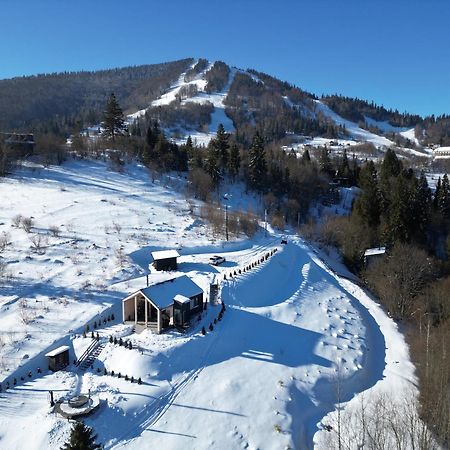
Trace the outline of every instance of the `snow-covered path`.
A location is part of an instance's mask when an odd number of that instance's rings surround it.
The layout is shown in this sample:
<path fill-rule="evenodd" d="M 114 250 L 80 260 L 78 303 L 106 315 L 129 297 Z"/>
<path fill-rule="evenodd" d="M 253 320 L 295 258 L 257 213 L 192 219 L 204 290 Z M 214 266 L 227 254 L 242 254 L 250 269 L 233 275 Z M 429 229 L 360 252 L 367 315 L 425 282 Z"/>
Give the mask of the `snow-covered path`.
<path fill-rule="evenodd" d="M 188 383 L 167 402 L 163 412 L 148 423 L 148 429 L 134 439 L 120 444 L 120 448 L 149 448 L 146 443 L 167 448 L 231 448 L 275 449 L 280 448 L 312 448 L 314 436 L 323 417 L 335 410 L 338 372 L 341 391 L 340 401 L 344 402 L 380 383 L 399 387 L 413 378 L 412 368 L 404 342 L 392 321 L 366 296 L 364 305 L 358 300 L 366 294 L 351 282 L 337 277 L 318 260 L 311 250 L 299 240 L 289 244 L 255 271 L 226 282 L 221 295 L 228 307 L 224 320 L 203 339 L 213 341 L 201 363 L 188 344 L 170 356 L 176 361 L 183 353 L 193 357 L 184 359 Z M 382 320 L 390 329 L 388 346 L 399 350 L 397 358 L 403 366 L 401 375 L 386 365 L 386 341 L 376 320 Z M 366 307 L 378 309 L 373 317 Z"/>

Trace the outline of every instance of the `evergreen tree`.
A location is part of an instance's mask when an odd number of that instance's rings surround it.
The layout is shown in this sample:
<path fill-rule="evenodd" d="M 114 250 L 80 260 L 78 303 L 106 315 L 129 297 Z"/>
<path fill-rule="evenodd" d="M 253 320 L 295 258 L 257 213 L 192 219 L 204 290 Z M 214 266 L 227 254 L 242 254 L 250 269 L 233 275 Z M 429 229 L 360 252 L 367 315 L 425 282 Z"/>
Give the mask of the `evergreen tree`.
<path fill-rule="evenodd" d="M 401 161 L 397 157 L 395 151 L 389 148 L 386 152 L 383 161 L 381 165 L 380 174 L 380 179 L 388 179 L 391 177 L 397 177 L 400 173 L 402 169 L 402 165 Z"/>
<path fill-rule="evenodd" d="M 210 176 L 213 182 L 217 185 L 221 177 L 219 165 L 219 157 L 216 146 L 215 146 L 213 141 L 211 141 L 208 146 L 207 153 L 207 157 L 205 163 L 205 170 Z"/>
<path fill-rule="evenodd" d="M 341 178 L 345 179 L 345 185 L 350 185 L 351 175 L 350 167 L 349 163 L 346 149 L 344 148 L 343 156 L 338 169 L 338 176 Z"/>
<path fill-rule="evenodd" d="M 370 227 L 375 227 L 379 225 L 380 221 L 380 195 L 378 187 L 376 168 L 373 161 L 369 161 L 361 169 L 359 177 L 359 184 L 362 190 L 362 192 L 355 202 L 355 213 L 361 218 L 363 222 Z"/>
<path fill-rule="evenodd" d="M 433 206 L 435 210 L 438 210 L 438 201 L 439 195 L 441 188 L 441 177 L 439 177 L 437 182 L 433 199 Z"/>
<path fill-rule="evenodd" d="M 195 167 L 196 163 L 195 155 L 195 151 L 192 139 L 190 135 L 189 135 L 187 139 L 184 147 L 185 149 L 187 160 L 188 169 L 190 169 L 190 170 Z"/>
<path fill-rule="evenodd" d="M 229 155 L 228 153 L 229 149 L 229 143 L 228 145 L 229 135 L 225 131 L 223 124 L 219 124 L 217 131 L 216 137 L 213 142 L 213 144 L 215 147 L 217 155 L 219 168 L 220 168 L 222 172 L 226 169 L 228 165 Z"/>
<path fill-rule="evenodd" d="M 233 144 L 230 151 L 229 168 L 229 172 L 232 178 L 233 182 L 234 182 L 236 177 L 239 173 L 241 162 L 240 153 L 237 144 Z"/>
<path fill-rule="evenodd" d="M 257 131 L 253 138 L 252 144 L 249 153 L 248 173 L 248 177 L 249 185 L 253 188 L 259 190 L 263 190 L 267 176 L 267 165 L 265 157 L 265 152 L 263 139 Z"/>
<path fill-rule="evenodd" d="M 449 180 L 447 174 L 444 174 L 439 191 L 437 195 L 437 204 L 438 210 L 442 215 L 446 219 L 450 217 L 450 185 Z"/>
<path fill-rule="evenodd" d="M 380 174 L 379 180 L 380 188 L 382 199 L 382 209 L 386 215 L 389 210 L 390 198 L 393 192 L 393 179 L 399 176 L 401 172 L 402 168 L 402 163 L 397 157 L 395 151 L 389 148 L 386 152 L 382 163 L 380 169 L 379 176 Z"/>
<path fill-rule="evenodd" d="M 95 450 L 103 448 L 100 445 L 95 443 L 96 435 L 94 435 L 92 429 L 81 422 L 75 422 L 71 430 L 71 433 L 68 442 L 65 443 L 61 450 Z"/>
<path fill-rule="evenodd" d="M 114 141 L 116 136 L 123 135 L 126 131 L 126 126 L 124 120 L 123 112 L 118 103 L 113 92 L 107 101 L 106 108 L 104 112 L 102 125 L 103 129 L 103 136 L 110 139 Z"/>
<path fill-rule="evenodd" d="M 333 169 L 331 161 L 329 156 L 329 152 L 327 148 L 323 147 L 320 154 L 319 159 L 319 167 L 321 172 L 327 174 L 331 177 L 335 174 L 333 174 Z"/>
<path fill-rule="evenodd" d="M 305 150 L 302 155 L 301 159 L 301 163 L 307 165 L 305 164 L 309 164 L 311 161 L 311 159 L 310 154 L 308 149 L 305 149 Z"/>
<path fill-rule="evenodd" d="M 413 228 L 415 231 L 415 237 L 418 241 L 422 241 L 425 239 L 427 230 L 431 219 L 431 208 L 432 202 L 431 191 L 425 176 L 423 172 L 422 172 L 416 184 L 416 189 L 415 189 L 413 206 L 414 210 L 412 213 L 412 220 L 414 221 Z"/>

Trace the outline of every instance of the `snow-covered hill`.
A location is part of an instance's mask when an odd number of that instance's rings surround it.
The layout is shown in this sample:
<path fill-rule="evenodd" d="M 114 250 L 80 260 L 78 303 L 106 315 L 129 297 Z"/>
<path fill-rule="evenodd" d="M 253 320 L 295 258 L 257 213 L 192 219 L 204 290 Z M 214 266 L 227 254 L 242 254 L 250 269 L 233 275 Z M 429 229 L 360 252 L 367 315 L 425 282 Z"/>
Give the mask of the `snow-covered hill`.
<path fill-rule="evenodd" d="M 102 400 L 99 410 L 87 419 L 106 448 L 146 449 L 152 447 L 211 449 L 257 448 L 264 449 L 325 447 L 323 436 L 337 405 L 336 386 L 339 381 L 341 402 L 348 408 L 362 395 L 385 393 L 393 397 L 403 395 L 415 380 L 406 345 L 395 324 L 369 296 L 352 281 L 334 272 L 299 237 L 289 236 L 287 245 L 282 245 L 276 232 L 226 243 L 212 238 L 202 221 L 190 214 L 191 206 L 180 191 L 184 179 L 173 177 L 152 183 L 146 169 L 132 164 L 121 173 L 109 171 L 103 162 L 71 161 L 61 167 L 38 170 L 26 169 L 12 179 L 4 179 L 0 185 L 1 198 L 8 199 L 0 211 L 0 232 L 9 232 L 11 243 L 1 255 L 13 278 L 2 282 L 0 297 L 1 375 L 2 389 L 9 380 L 11 388 L 0 394 L 0 433 L 2 449 L 23 449 L 23 435 L 31 436 L 27 449 L 59 448 L 66 439 L 70 424 L 49 412 L 48 389 L 60 396 L 89 391 Z M 216 318 L 220 307 L 211 305 L 197 324 L 185 334 L 173 331 L 158 336 L 147 331 L 133 335 L 130 327 L 121 324 L 121 298 L 144 285 L 151 251 L 157 248 L 179 248 L 181 253 L 179 272 L 188 274 L 207 291 L 210 281 L 221 280 L 221 296 L 227 307 L 224 317 L 205 337 L 199 332 Z M 61 344 L 69 345 L 72 357 L 79 356 L 91 339 L 82 337 L 84 325 L 114 312 L 114 322 L 102 323 L 98 330 L 102 339 L 110 335 L 121 336 L 133 342 L 133 351 L 108 343 L 92 367 L 85 374 L 73 366 L 51 375 L 46 369 L 43 353 Z M 33 217 L 34 223 L 30 233 L 11 226 L 15 214 Z M 31 248 L 33 236 L 47 236 L 51 226 L 59 226 L 59 233 L 41 244 L 46 249 Z M 215 268 L 207 263 L 210 255 L 219 253 L 226 257 L 226 263 Z M 141 385 L 124 380 L 123 375 L 143 378 Z M 122 378 L 102 374 L 104 369 L 122 373 Z M 150 283 L 171 275 L 150 274 Z M 250 271 L 237 272 L 259 261 Z M 276 253 L 261 263 L 261 259 L 276 249 Z"/>
<path fill-rule="evenodd" d="M 214 92 L 210 93 L 205 91 L 207 83 L 205 78 L 205 74 L 210 71 L 214 63 L 210 62 L 204 70 L 203 70 L 192 79 L 186 82 L 186 72 L 182 73 L 177 81 L 158 99 L 152 102 L 151 106 L 155 107 L 163 105 L 169 105 L 173 102 L 177 102 L 177 96 L 182 89 L 188 86 L 194 86 L 197 90 L 196 95 L 182 100 L 179 104 L 194 103 L 204 104 L 211 103 L 214 108 L 210 119 L 210 123 L 207 125 L 208 131 L 197 131 L 178 129 L 177 132 L 182 134 L 181 138 L 176 139 L 177 143 L 184 143 L 189 135 L 197 145 L 207 145 L 211 139 L 215 137 L 218 126 L 222 124 L 227 132 L 231 133 L 235 131 L 232 120 L 225 114 L 225 106 L 223 102 L 227 95 L 237 69 L 231 68 L 228 81 L 224 87 L 220 92 Z M 127 116 L 130 122 L 146 113 L 147 108 Z M 194 68 L 198 61 L 195 61 L 190 69 Z M 170 135 L 170 130 L 165 131 Z"/>

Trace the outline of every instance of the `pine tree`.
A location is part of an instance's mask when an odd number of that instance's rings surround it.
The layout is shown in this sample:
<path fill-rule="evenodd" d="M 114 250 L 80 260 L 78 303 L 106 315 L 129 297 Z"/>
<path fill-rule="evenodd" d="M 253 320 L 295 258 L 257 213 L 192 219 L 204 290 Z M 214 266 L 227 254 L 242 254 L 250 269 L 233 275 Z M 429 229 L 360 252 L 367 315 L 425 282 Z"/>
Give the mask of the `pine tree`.
<path fill-rule="evenodd" d="M 218 184 L 221 177 L 219 165 L 219 157 L 216 146 L 215 146 L 213 141 L 211 141 L 208 146 L 207 153 L 207 157 L 205 163 L 205 170 L 210 176 L 214 184 Z"/>
<path fill-rule="evenodd" d="M 213 140 L 213 144 L 216 150 L 218 161 L 218 165 L 222 172 L 224 172 L 228 166 L 229 154 L 228 155 L 229 147 L 228 141 L 229 139 L 229 134 L 226 133 L 223 124 L 219 124 L 217 131 L 216 138 Z"/>
<path fill-rule="evenodd" d="M 329 152 L 327 148 L 323 147 L 320 154 L 319 159 L 319 167 L 321 172 L 327 174 L 332 177 L 334 175 L 333 173 L 333 169 L 331 161 L 329 156 Z"/>
<path fill-rule="evenodd" d="M 361 169 L 359 177 L 359 185 L 362 190 L 362 192 L 355 202 L 355 213 L 361 218 L 363 222 L 370 227 L 375 227 L 379 225 L 380 221 L 380 195 L 377 180 L 377 173 L 373 161 L 369 161 Z"/>
<path fill-rule="evenodd" d="M 236 177 L 239 173 L 241 162 L 240 153 L 237 144 L 233 144 L 230 151 L 229 168 L 229 172 L 232 178 L 233 182 L 234 182 Z"/>
<path fill-rule="evenodd" d="M 124 120 L 123 112 L 118 103 L 113 92 L 108 99 L 104 113 L 102 125 L 103 129 L 103 136 L 114 141 L 116 136 L 123 135 L 126 131 L 126 126 Z"/>
<path fill-rule="evenodd" d="M 422 241 L 425 239 L 427 230 L 431 219 L 431 212 L 432 202 L 431 191 L 423 171 L 417 181 L 414 196 L 412 218 L 414 222 L 413 227 L 415 236 L 417 240 Z"/>
<path fill-rule="evenodd" d="M 248 173 L 249 185 L 253 188 L 261 191 L 264 187 L 267 175 L 267 165 L 265 157 L 265 152 L 263 139 L 257 131 L 253 139 L 249 154 Z"/>
<path fill-rule="evenodd" d="M 301 163 L 305 165 L 310 163 L 311 161 L 311 159 L 310 154 L 308 149 L 305 149 L 305 150 L 302 155 L 301 159 Z"/>
<path fill-rule="evenodd" d="M 402 165 L 401 161 L 397 157 L 395 151 L 389 148 L 386 152 L 382 163 L 380 168 L 379 177 L 379 182 L 382 201 L 382 210 L 384 211 L 384 215 L 388 214 L 389 210 L 389 206 L 391 201 L 391 197 L 394 189 L 392 185 L 395 181 L 394 179 L 399 176 L 402 170 Z"/>
<path fill-rule="evenodd" d="M 100 445 L 95 443 L 96 435 L 94 435 L 92 429 L 81 422 L 75 422 L 71 430 L 71 433 L 68 441 L 61 448 L 61 450 L 95 450 L 103 448 Z"/>
<path fill-rule="evenodd" d="M 340 178 L 344 178 L 346 181 L 346 185 L 350 184 L 351 174 L 350 167 L 347 155 L 347 152 L 345 148 L 344 149 L 343 156 L 338 169 L 338 175 Z"/>
<path fill-rule="evenodd" d="M 437 206 L 439 211 L 445 219 L 450 217 L 450 185 L 449 180 L 447 174 L 444 174 L 439 191 L 437 198 Z"/>

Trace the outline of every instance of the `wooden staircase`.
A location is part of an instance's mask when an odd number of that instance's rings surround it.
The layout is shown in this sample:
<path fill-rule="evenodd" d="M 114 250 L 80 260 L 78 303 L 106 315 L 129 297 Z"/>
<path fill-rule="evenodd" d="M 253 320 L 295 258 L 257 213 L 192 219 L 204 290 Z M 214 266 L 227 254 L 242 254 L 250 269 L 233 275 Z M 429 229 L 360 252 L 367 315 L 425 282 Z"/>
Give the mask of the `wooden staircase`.
<path fill-rule="evenodd" d="M 105 347 L 107 342 L 98 341 L 94 339 L 93 341 L 78 360 L 75 365 L 84 371 L 91 367 L 95 360 L 100 354 Z"/>

